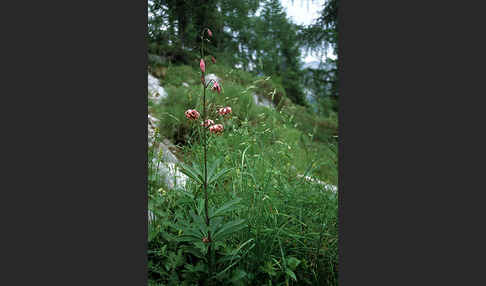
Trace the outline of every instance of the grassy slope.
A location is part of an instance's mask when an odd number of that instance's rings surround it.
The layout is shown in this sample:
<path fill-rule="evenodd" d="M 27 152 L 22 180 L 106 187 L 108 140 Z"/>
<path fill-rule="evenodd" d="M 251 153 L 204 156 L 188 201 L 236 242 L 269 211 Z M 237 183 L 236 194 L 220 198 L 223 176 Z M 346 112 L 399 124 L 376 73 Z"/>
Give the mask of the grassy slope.
<path fill-rule="evenodd" d="M 225 130 L 223 136 L 212 136 L 209 147 L 209 162 L 217 161 L 226 168 L 235 168 L 227 175 L 225 180 L 213 189 L 212 205 L 220 205 L 234 198 L 242 198 L 243 208 L 231 214 L 232 218 L 245 218 L 250 227 L 229 239 L 218 251 L 222 252 L 234 249 L 246 241 L 251 241 L 252 248 L 246 256 L 227 273 L 226 281 L 242 276 L 227 285 L 261 285 L 271 280 L 275 286 L 286 281 L 292 283 L 293 279 L 284 262 L 293 257 L 301 262 L 293 269 L 299 285 L 337 285 L 337 195 L 322 191 L 322 187 L 297 178 L 297 174 L 308 174 L 326 182 L 337 185 L 337 145 L 332 136 L 337 133 L 337 117 L 320 118 L 287 100 L 278 80 L 255 77 L 248 73 L 215 65 L 208 68 L 209 72 L 217 75 L 223 79 L 223 91 L 221 95 L 209 93 L 210 101 L 214 104 L 209 108 L 214 112 L 217 107 L 229 105 L 234 110 L 231 118 L 224 120 Z M 149 246 L 149 282 L 178 285 L 199 277 L 187 265 L 195 265 L 199 262 L 184 251 L 181 246 L 162 233 L 177 234 L 177 228 L 170 228 L 187 217 L 188 204 L 194 207 L 193 202 L 185 200 L 178 192 L 172 192 L 160 183 L 153 170 L 153 166 L 149 166 L 149 186 L 150 208 L 163 218 L 152 225 Z M 153 73 L 163 75 L 161 82 L 170 96 L 158 106 L 148 104 L 152 114 L 161 119 L 160 130 L 162 137 L 170 139 L 182 147 L 178 155 L 184 162 L 201 163 L 201 148 L 196 127 L 184 117 L 184 111 L 190 108 L 202 110 L 200 99 L 202 89 L 199 81 L 200 73 L 195 67 L 173 66 Z M 279 104 L 275 110 L 255 105 L 251 96 L 253 92 L 269 98 Z M 187 188 L 197 195 L 197 188 L 189 184 Z M 183 87 L 182 82 L 190 83 L 190 87 Z"/>
<path fill-rule="evenodd" d="M 259 78 L 243 71 L 230 69 L 216 65 L 209 68 L 209 72 L 214 73 L 223 79 L 223 91 L 221 95 L 210 93 L 210 100 L 215 104 L 210 107 L 213 111 L 218 107 L 230 105 L 234 113 L 232 119 L 224 124 L 229 136 L 224 137 L 234 144 L 235 138 L 231 138 L 234 131 L 245 122 L 250 126 L 253 132 L 261 132 L 265 130 L 272 135 L 270 140 L 259 142 L 264 145 L 280 144 L 287 147 L 294 167 L 301 173 L 306 172 L 310 162 L 317 160 L 310 174 L 324 181 L 337 185 L 336 163 L 337 159 L 337 142 L 332 136 L 337 134 L 337 117 L 335 113 L 329 118 L 322 118 L 314 115 L 303 107 L 292 104 L 286 97 L 281 85 L 266 77 Z M 152 113 L 162 121 L 160 127 L 162 136 L 170 139 L 177 144 L 185 144 L 195 139 L 190 136 L 192 129 L 191 123 L 184 118 L 184 111 L 190 108 L 197 108 L 201 113 L 201 86 L 198 79 L 200 75 L 199 71 L 188 66 L 175 66 L 167 68 L 166 75 L 161 82 L 170 96 L 158 106 L 150 106 Z M 271 99 L 274 90 L 276 91 L 272 101 L 278 102 L 277 110 L 272 110 L 262 106 L 254 105 L 252 97 L 252 92 Z M 181 86 L 183 82 L 190 83 L 190 88 Z"/>

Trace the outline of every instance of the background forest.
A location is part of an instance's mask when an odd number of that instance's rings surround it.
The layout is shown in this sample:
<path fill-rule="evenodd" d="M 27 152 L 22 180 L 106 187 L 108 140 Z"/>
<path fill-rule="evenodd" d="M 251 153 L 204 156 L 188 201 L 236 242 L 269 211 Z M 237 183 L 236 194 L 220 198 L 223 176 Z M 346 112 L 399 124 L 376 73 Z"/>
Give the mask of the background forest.
<path fill-rule="evenodd" d="M 332 109 L 336 113 L 338 109 L 337 68 L 337 57 L 308 66 L 303 66 L 302 53 L 311 53 L 321 56 L 330 49 L 337 53 L 337 0 L 326 1 L 322 3 L 322 9 L 319 16 L 312 25 L 302 26 L 292 23 L 278 0 L 252 0 L 248 1 L 232 0 L 192 0 L 170 0 L 150 0 L 149 5 L 148 32 L 147 36 L 149 59 L 150 63 L 165 65 L 174 64 L 197 65 L 195 61 L 199 56 L 200 39 L 199 34 L 204 27 L 209 27 L 214 33 L 214 38 L 209 44 L 210 53 L 218 59 L 218 63 L 238 68 L 256 75 L 271 75 L 276 84 L 283 87 L 286 96 L 296 104 L 306 106 L 314 102 L 318 113 L 327 116 Z"/>

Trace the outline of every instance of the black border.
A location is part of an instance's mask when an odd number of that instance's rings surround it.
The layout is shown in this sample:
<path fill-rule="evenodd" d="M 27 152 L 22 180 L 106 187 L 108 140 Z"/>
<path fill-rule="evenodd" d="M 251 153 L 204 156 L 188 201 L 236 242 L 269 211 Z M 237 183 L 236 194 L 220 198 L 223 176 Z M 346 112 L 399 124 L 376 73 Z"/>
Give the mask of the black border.
<path fill-rule="evenodd" d="M 2 121 L 10 127 L 1 129 L 5 154 L 2 158 L 3 171 L 0 189 L 2 193 L 2 266 L 1 285 L 147 285 L 147 196 L 146 191 L 147 169 L 147 128 L 147 46 L 146 42 L 147 16 L 147 3 L 143 1 L 110 1 L 2 3 L 2 19 L 11 18 L 2 23 L 2 67 L 8 73 L 2 73 L 2 114 L 9 111 L 9 116 Z"/>
<path fill-rule="evenodd" d="M 477 120 L 485 106 L 476 101 L 483 98 L 482 64 L 484 60 L 483 28 L 482 7 L 474 7 L 472 2 L 464 3 L 439 1 L 341 1 L 339 9 L 340 103 L 339 117 L 340 139 L 339 184 L 340 206 L 339 213 L 340 231 L 339 244 L 340 250 L 339 285 L 481 285 L 485 279 L 479 269 L 478 249 L 484 249 L 484 235 L 480 234 L 484 220 L 480 213 L 484 199 L 480 198 L 483 181 L 474 181 L 482 168 L 480 164 L 470 164 L 470 159 L 483 158 L 484 141 L 477 139 L 477 135 L 482 133 L 484 121 Z M 344 76 L 343 6 L 348 6 L 346 17 L 346 72 Z M 344 221 L 344 204 L 347 208 Z"/>

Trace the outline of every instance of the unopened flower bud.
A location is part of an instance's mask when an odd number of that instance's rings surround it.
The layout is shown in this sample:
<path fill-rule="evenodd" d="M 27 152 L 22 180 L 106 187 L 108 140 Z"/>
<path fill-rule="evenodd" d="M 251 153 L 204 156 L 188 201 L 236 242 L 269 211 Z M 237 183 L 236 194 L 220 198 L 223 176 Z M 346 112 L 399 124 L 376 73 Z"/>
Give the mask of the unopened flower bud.
<path fill-rule="evenodd" d="M 200 68 L 203 74 L 205 71 L 205 63 L 203 59 L 201 59 L 200 62 Z"/>
<path fill-rule="evenodd" d="M 213 57 L 215 56 L 211 56 L 211 60 L 214 65 L 216 63 L 216 59 Z"/>
<path fill-rule="evenodd" d="M 209 29 L 207 29 L 208 36 L 211 37 L 212 37 L 212 31 Z"/>

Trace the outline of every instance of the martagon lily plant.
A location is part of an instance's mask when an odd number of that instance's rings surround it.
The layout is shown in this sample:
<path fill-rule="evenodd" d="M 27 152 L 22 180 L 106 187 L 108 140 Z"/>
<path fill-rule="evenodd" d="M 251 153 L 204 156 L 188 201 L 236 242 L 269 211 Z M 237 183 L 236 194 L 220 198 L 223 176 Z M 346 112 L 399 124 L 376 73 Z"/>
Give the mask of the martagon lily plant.
<path fill-rule="evenodd" d="M 228 237 L 232 234 L 246 227 L 245 220 L 242 219 L 234 221 L 224 222 L 224 217 L 227 213 L 236 209 L 239 205 L 240 199 L 233 200 L 225 204 L 218 208 L 214 206 L 210 208 L 210 193 L 217 190 L 215 187 L 218 180 L 233 169 L 227 168 L 217 171 L 217 163 L 213 164 L 211 170 L 208 171 L 208 144 L 209 140 L 208 136 L 223 135 L 225 129 L 223 124 L 214 122 L 223 117 L 224 118 L 232 113 L 232 109 L 228 106 L 219 108 L 211 120 L 208 109 L 207 90 L 209 87 L 215 94 L 219 95 L 222 91 L 221 83 L 217 79 L 212 79 L 206 82 L 206 66 L 204 50 L 205 41 L 209 41 L 213 34 L 209 28 L 205 28 L 201 34 L 201 44 L 199 65 L 201 73 L 202 97 L 202 115 L 195 109 L 190 109 L 185 112 L 185 117 L 192 122 L 199 123 L 194 125 L 196 128 L 200 128 L 202 135 L 203 155 L 203 166 L 199 166 L 193 163 L 192 167 L 186 164 L 181 164 L 181 171 L 189 177 L 194 182 L 198 185 L 198 189 L 202 188 L 204 198 L 198 198 L 195 194 L 193 197 L 195 201 L 195 212 L 191 210 L 192 223 L 184 227 L 180 240 L 188 242 L 198 243 L 202 242 L 206 246 L 205 257 L 199 257 L 206 262 L 207 268 L 205 272 L 207 275 L 205 281 L 207 282 L 221 279 L 227 271 L 231 268 L 218 263 L 218 254 L 215 248 L 215 242 L 220 241 Z M 216 59 L 211 55 L 211 62 L 215 65 Z M 218 272 L 220 268 L 224 270 Z"/>

